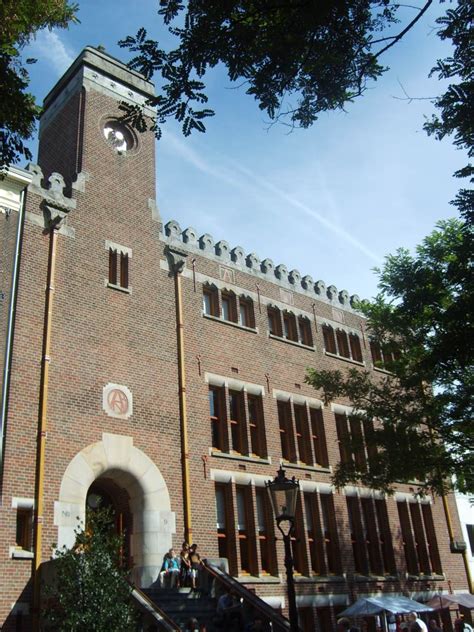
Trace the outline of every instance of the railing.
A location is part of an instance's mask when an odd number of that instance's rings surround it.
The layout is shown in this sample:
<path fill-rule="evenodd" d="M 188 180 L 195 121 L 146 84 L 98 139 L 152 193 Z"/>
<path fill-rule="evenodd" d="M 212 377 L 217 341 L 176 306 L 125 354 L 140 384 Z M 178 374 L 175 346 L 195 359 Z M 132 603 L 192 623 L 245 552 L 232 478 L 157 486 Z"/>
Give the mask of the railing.
<path fill-rule="evenodd" d="M 180 632 L 180 627 L 158 606 L 141 590 L 135 586 L 131 581 L 129 583 L 132 589 L 131 595 L 139 609 L 153 620 L 158 632 Z"/>
<path fill-rule="evenodd" d="M 270 622 L 274 632 L 290 632 L 290 622 L 282 615 L 275 611 L 275 609 L 261 599 L 246 587 L 230 575 L 219 568 L 204 558 L 203 565 L 205 570 L 223 590 L 225 592 L 234 592 L 238 597 L 242 598 L 245 604 L 251 607 L 254 612 Z"/>

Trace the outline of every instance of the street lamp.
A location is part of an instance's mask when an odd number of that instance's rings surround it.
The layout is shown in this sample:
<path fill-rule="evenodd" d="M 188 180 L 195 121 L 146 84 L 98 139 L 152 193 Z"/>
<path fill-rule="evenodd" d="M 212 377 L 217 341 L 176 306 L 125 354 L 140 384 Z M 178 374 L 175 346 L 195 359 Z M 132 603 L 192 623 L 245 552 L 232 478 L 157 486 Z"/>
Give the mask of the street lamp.
<path fill-rule="evenodd" d="M 287 578 L 287 585 L 290 627 L 291 632 L 299 632 L 298 620 L 293 573 L 293 560 L 291 546 L 291 537 L 294 531 L 294 526 L 297 500 L 299 488 L 299 482 L 293 477 L 290 479 L 286 478 L 284 470 L 281 465 L 274 480 L 266 482 L 266 486 L 269 492 L 270 499 L 275 518 L 278 528 L 282 534 L 285 548 L 285 563 Z"/>

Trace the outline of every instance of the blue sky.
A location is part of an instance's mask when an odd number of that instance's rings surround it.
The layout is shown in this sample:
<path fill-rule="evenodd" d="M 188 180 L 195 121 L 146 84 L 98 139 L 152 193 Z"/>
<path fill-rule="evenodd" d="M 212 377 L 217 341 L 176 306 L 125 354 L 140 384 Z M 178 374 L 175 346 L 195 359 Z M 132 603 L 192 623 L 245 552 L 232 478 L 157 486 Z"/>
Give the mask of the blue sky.
<path fill-rule="evenodd" d="M 209 105 L 217 115 L 208 121 L 206 134 L 197 133 L 185 139 L 176 125 L 165 125 L 163 138 L 157 144 L 157 202 L 164 221 L 175 219 L 183 229 L 191 225 L 201 234 L 208 232 L 215 238 L 274 261 L 323 281 L 364 297 L 374 296 L 377 280 L 372 269 L 383 262 L 383 257 L 401 246 L 412 248 L 433 229 L 436 221 L 456 214 L 449 204 L 460 184 L 451 174 L 464 163 L 465 155 L 453 148 L 449 139 L 439 142 L 425 135 L 421 127 L 432 106 L 426 99 L 408 103 L 393 97 L 404 97 L 400 83 L 411 97 L 431 97 L 439 93 L 443 85 L 427 76 L 436 59 L 450 53 L 447 45 L 439 40 L 433 29 L 440 7 L 436 4 L 407 36 L 382 61 L 392 68 L 344 113 L 323 114 L 311 129 L 290 132 L 282 125 L 270 126 L 253 99 L 232 86 L 220 68 L 206 77 Z M 157 13 L 158 0 L 140 0 L 131 5 L 123 0 L 79 1 L 79 23 L 66 30 L 40 32 L 25 53 L 39 60 L 31 69 L 31 90 L 40 102 L 85 45 L 103 45 L 110 54 L 127 62 L 128 52 L 117 47 L 117 41 L 144 25 L 152 35 L 165 43 L 168 37 Z"/>

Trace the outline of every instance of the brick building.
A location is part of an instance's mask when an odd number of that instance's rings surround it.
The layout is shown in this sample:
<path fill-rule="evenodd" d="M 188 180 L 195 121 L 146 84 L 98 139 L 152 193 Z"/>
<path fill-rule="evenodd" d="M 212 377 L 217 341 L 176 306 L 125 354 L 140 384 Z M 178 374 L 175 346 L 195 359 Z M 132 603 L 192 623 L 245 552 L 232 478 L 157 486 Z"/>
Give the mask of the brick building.
<path fill-rule="evenodd" d="M 300 479 L 301 491 L 294 548 L 297 602 L 304 630 L 329 631 L 337 613 L 361 595 L 385 592 L 407 594 L 424 601 L 443 590 L 468 591 L 462 556 L 452 553 L 443 504 L 438 498 L 416 499 L 405 485 L 390 499 L 368 489 L 353 487 L 337 492 L 331 485 L 331 470 L 344 454 L 341 441 L 348 432 L 362 432 L 349 424 L 347 401 L 325 407 L 314 390 L 304 383 L 305 367 L 338 368 L 357 366 L 375 370 L 365 327 L 348 293 L 243 251 L 172 221 L 163 226 L 155 201 L 155 143 L 152 133 L 137 134 L 118 122 L 120 101 L 143 105 L 154 86 L 100 50 L 86 48 L 46 98 L 40 128 L 39 166 L 12 170 L 1 183 L 2 305 L 0 324 L 5 354 L 2 405 L 2 465 L 0 521 L 0 626 L 5 630 L 31 630 L 32 569 L 51 558 L 56 546 L 73 545 L 76 524 L 99 494 L 117 508 L 137 584 L 146 588 L 157 579 L 164 552 L 189 536 L 206 556 L 228 558 L 230 573 L 276 608 L 286 609 L 282 542 L 275 541 L 275 528 L 264 485 L 283 462 L 288 473 Z M 454 540 L 462 539 L 454 501 L 448 497 Z"/>

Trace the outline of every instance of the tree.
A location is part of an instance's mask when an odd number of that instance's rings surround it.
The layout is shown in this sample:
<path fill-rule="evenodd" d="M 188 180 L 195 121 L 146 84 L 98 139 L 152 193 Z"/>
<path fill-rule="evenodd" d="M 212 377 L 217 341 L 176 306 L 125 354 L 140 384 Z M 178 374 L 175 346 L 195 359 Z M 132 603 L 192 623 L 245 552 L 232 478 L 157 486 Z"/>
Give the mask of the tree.
<path fill-rule="evenodd" d="M 69 4 L 66 0 L 3 0 L 0 6 L 0 83 L 2 95 L 0 102 L 0 166 L 17 162 L 23 157 L 29 160 L 33 157 L 25 144 L 33 135 L 41 109 L 36 105 L 34 97 L 26 91 L 29 83 L 29 76 L 26 65 L 34 63 L 35 59 L 27 59 L 24 64 L 20 58 L 21 50 L 41 28 L 66 27 L 70 21 L 75 19 L 74 14 L 77 9 L 76 5 Z"/>
<path fill-rule="evenodd" d="M 136 630 L 136 613 L 131 603 L 131 587 L 126 580 L 126 572 L 121 566 L 121 555 L 122 539 L 114 533 L 112 513 L 107 509 L 99 509 L 90 513 L 86 529 L 76 531 L 76 542 L 73 548 L 61 550 L 55 562 L 55 583 L 51 586 L 47 586 L 46 593 L 48 597 L 44 611 L 45 628 L 61 632 L 111 632 L 131 632 Z"/>
<path fill-rule="evenodd" d="M 378 271 L 380 292 L 374 301 L 360 303 L 360 310 L 366 316 L 371 345 L 380 350 L 377 365 L 386 371 L 376 378 L 367 371 L 354 368 L 344 372 L 308 370 L 306 382 L 321 390 L 326 403 L 337 398 L 349 400 L 353 407 L 352 422 L 363 424 L 369 459 L 368 468 L 361 459 L 353 458 L 338 465 L 333 478 L 337 486 L 359 481 L 371 487 L 392 493 L 395 483 L 416 481 L 420 492 L 434 491 L 443 492 L 455 475 L 458 490 L 469 493 L 474 492 L 474 430 L 473 426 L 474 364 L 474 321 L 473 232 L 472 225 L 453 219 L 437 223 L 437 228 L 418 246 L 415 257 L 403 248 L 388 256 L 382 269 Z M 354 454 L 363 447 L 363 433 L 357 432 L 347 439 L 347 449 Z"/>

